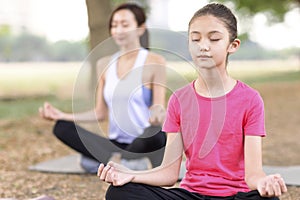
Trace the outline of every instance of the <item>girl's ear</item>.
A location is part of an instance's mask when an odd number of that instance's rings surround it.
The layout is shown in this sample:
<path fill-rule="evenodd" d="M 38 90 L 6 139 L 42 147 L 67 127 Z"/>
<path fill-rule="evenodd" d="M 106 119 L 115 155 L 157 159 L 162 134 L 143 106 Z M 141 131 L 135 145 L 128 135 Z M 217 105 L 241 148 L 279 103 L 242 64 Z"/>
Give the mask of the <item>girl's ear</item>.
<path fill-rule="evenodd" d="M 240 46 L 240 42 L 241 43 L 239 39 L 236 39 L 232 42 L 231 43 L 228 48 L 228 53 L 231 54 L 237 51 Z"/>

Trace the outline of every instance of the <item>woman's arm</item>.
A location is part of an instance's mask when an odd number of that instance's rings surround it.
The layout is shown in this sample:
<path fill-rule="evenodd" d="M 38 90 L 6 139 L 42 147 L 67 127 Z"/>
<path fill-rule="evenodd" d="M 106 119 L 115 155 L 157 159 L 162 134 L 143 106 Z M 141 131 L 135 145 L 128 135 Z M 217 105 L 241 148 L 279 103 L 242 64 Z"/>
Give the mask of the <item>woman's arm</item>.
<path fill-rule="evenodd" d="M 84 122 L 101 121 L 105 120 L 107 116 L 108 110 L 104 99 L 103 92 L 105 84 L 105 76 L 108 64 L 109 64 L 110 57 L 105 57 L 97 61 L 97 71 L 98 83 L 96 93 L 95 104 L 95 108 L 89 111 L 80 113 L 77 113 L 73 115 L 73 120 L 75 120 L 79 122 Z"/>
<path fill-rule="evenodd" d="M 150 107 L 151 115 L 149 120 L 151 124 L 156 125 L 161 125 L 163 122 L 165 118 L 165 113 L 166 91 L 166 63 L 165 59 L 161 56 L 156 54 L 150 53 L 149 58 L 150 67 L 149 68 L 152 72 L 151 83 L 151 87 L 153 92 L 152 101 L 152 106 Z"/>
<path fill-rule="evenodd" d="M 49 103 L 47 102 L 44 103 L 43 107 L 40 107 L 39 110 L 40 116 L 46 119 L 55 121 L 57 120 L 78 121 L 84 122 L 95 121 L 101 121 L 105 119 L 107 115 L 107 107 L 104 100 L 103 95 L 103 90 L 105 82 L 105 73 L 106 67 L 108 63 L 108 58 L 107 57 L 100 59 L 97 63 L 98 69 L 101 68 L 98 66 L 101 66 L 102 70 L 98 70 L 99 82 L 98 83 L 95 106 L 95 108 L 91 110 L 85 112 L 77 113 L 67 113 L 60 110 Z"/>
<path fill-rule="evenodd" d="M 157 186 L 171 186 L 175 184 L 178 179 L 181 164 L 183 149 L 183 144 L 181 134 L 177 133 L 168 133 L 167 136 L 167 145 L 166 143 L 164 158 L 162 164 L 158 167 L 145 171 L 134 171 L 124 168 L 124 167 L 110 161 L 105 167 L 102 163 L 99 167 L 98 172 L 99 179 L 117 186 L 123 185 L 129 182 L 141 183 L 146 184 Z"/>
<path fill-rule="evenodd" d="M 279 174 L 269 175 L 267 176 L 264 172 L 262 166 L 262 138 L 259 136 L 246 136 L 245 139 L 245 180 L 250 189 L 254 190 L 256 189 L 259 191 L 260 195 L 266 197 L 279 196 L 283 193 L 287 191 L 286 185 L 285 185 L 284 181 Z"/>

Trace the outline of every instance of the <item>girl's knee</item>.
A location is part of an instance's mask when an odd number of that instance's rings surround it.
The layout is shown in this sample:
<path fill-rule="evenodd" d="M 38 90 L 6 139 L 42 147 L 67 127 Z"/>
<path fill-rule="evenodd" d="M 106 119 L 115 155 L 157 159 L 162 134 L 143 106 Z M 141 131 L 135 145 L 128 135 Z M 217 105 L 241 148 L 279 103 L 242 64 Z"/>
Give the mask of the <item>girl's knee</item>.
<path fill-rule="evenodd" d="M 138 199 L 138 195 L 139 191 L 138 189 L 137 191 L 136 184 L 132 183 L 128 183 L 122 186 L 116 186 L 110 185 L 108 189 L 107 188 L 106 196 L 106 200 L 126 199 Z"/>
<path fill-rule="evenodd" d="M 111 185 L 110 185 L 106 192 L 106 197 L 105 195 L 106 200 L 111 200 L 120 199 L 117 197 L 122 197 L 122 191 L 124 191 L 119 189 L 123 186 L 119 187 L 118 187 Z"/>

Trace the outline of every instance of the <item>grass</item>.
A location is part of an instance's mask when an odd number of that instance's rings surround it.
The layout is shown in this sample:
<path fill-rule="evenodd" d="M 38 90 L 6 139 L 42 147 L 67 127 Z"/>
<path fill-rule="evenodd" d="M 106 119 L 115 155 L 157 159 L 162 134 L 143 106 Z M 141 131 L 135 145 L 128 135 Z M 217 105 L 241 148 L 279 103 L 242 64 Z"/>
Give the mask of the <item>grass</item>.
<path fill-rule="evenodd" d="M 80 63 L 1 63 L 0 68 L 0 98 L 7 97 L 11 97 L 38 96 L 43 95 L 43 96 L 51 94 L 55 95 L 62 90 L 69 95 L 72 91 L 73 84 L 77 77 L 78 72 L 80 68 Z M 67 87 L 71 91 L 66 92 Z"/>
<path fill-rule="evenodd" d="M 56 106 L 66 111 L 71 111 L 72 105 L 72 94 L 74 82 L 76 80 L 78 72 L 80 68 L 80 63 L 1 63 L 0 68 L 0 119 L 15 119 L 17 120 L 26 117 L 38 114 L 38 109 L 45 101 L 49 101 Z"/>
<path fill-rule="evenodd" d="M 37 114 L 38 108 L 47 100 L 56 106 L 66 111 L 72 111 L 72 97 L 73 87 L 80 69 L 81 63 L 10 63 L 8 64 L 1 64 L 0 69 L 0 119 L 19 119 Z M 267 82 L 300 81 L 300 76 L 299 61 L 247 61 L 231 62 L 228 68 L 231 75 L 235 78 L 243 81 L 251 85 Z M 196 75 L 194 69 L 191 64 L 184 62 L 170 62 L 168 65 L 168 80 L 167 87 L 169 87 L 167 97 L 177 88 L 182 86 L 195 79 Z"/>
<path fill-rule="evenodd" d="M 43 105 L 44 101 L 48 101 L 57 106 L 63 110 L 67 111 L 71 111 L 71 107 L 72 103 L 71 99 L 60 99 L 52 95 L 52 96 L 27 97 L 25 98 L 8 99 L 2 100 L 0 102 L 0 119 L 13 119 L 15 120 L 35 115 L 38 113 L 38 108 Z"/>
<path fill-rule="evenodd" d="M 244 78 L 244 80 L 243 81 L 251 85 L 252 84 L 270 82 L 275 82 L 298 81 L 300 80 L 300 71 L 295 71 L 291 72 L 286 72 L 274 73 L 266 75 L 258 76 L 254 78 L 252 77 L 248 78 Z"/>

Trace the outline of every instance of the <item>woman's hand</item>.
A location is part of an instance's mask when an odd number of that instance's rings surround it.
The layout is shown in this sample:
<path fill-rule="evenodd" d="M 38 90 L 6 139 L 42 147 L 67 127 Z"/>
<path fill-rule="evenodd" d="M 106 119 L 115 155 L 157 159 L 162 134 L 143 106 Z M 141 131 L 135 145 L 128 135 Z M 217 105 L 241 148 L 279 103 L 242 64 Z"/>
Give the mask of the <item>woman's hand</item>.
<path fill-rule="evenodd" d="M 161 105 L 154 105 L 150 107 L 150 116 L 149 120 L 150 124 L 156 126 L 160 125 L 161 126 L 163 124 L 165 117 L 166 112 L 165 111 L 164 107 Z"/>
<path fill-rule="evenodd" d="M 47 102 L 45 102 L 43 106 L 39 108 L 39 112 L 40 116 L 48 120 L 58 120 L 63 118 L 64 113 Z"/>
<path fill-rule="evenodd" d="M 273 175 L 269 175 L 259 180 L 258 183 L 257 189 L 262 197 L 272 197 L 276 196 L 277 197 L 281 195 L 283 193 L 287 192 L 287 188 L 283 179 L 279 174 L 275 174 Z"/>
<path fill-rule="evenodd" d="M 125 167 L 121 165 L 110 161 L 105 167 L 104 164 L 101 163 L 98 169 L 98 171 L 97 175 L 100 179 L 101 180 L 105 182 L 110 183 L 115 186 L 121 186 L 132 181 L 134 178 L 134 177 L 131 173 L 130 175 L 130 170 Z"/>

